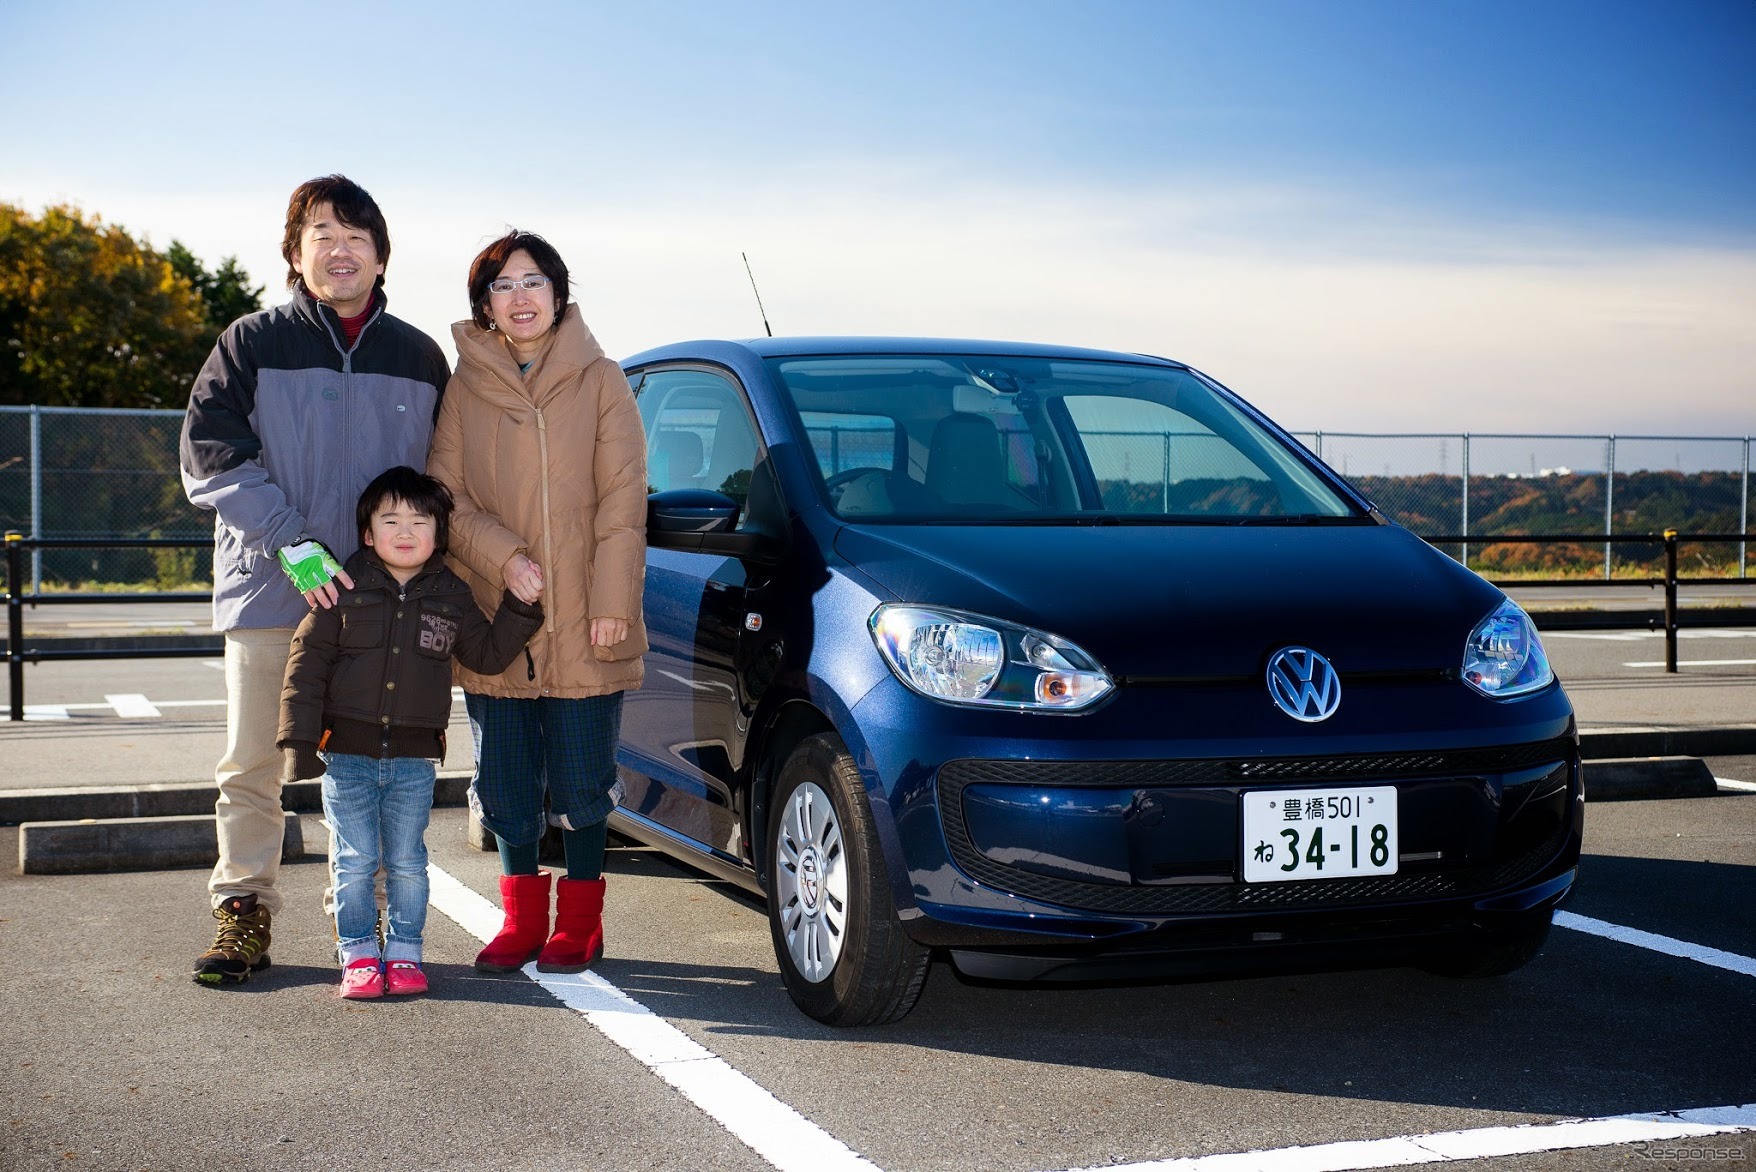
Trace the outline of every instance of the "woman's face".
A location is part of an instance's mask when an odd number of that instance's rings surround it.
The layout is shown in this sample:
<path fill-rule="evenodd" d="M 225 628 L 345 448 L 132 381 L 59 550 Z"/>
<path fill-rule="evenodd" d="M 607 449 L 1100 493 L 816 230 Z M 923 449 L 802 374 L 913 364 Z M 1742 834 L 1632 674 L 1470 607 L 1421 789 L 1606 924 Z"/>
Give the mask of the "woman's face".
<path fill-rule="evenodd" d="M 496 282 L 512 282 L 516 285 L 507 292 L 497 292 L 491 286 L 488 294 L 488 314 L 494 326 L 516 348 L 537 344 L 552 329 L 556 318 L 553 283 L 548 282 L 527 251 L 521 249 L 513 252 L 497 275 Z M 528 289 L 516 284 L 530 278 L 544 278 L 542 288 Z"/>

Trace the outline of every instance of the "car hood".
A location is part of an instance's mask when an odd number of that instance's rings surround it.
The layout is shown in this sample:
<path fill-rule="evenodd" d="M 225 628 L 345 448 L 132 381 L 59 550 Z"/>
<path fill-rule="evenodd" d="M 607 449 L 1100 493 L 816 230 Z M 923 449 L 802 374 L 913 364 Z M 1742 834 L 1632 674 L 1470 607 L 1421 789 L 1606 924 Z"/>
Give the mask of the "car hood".
<path fill-rule="evenodd" d="M 1343 673 L 1457 670 L 1468 632 L 1504 598 L 1498 590 L 1397 525 L 1281 525 L 1277 526 L 846 526 L 834 538 L 836 553 L 899 601 L 948 607 L 1024 624 L 1072 640 L 1118 676 L 1192 679 L 1256 675 L 1274 651 L 1292 644 L 1318 650 Z"/>

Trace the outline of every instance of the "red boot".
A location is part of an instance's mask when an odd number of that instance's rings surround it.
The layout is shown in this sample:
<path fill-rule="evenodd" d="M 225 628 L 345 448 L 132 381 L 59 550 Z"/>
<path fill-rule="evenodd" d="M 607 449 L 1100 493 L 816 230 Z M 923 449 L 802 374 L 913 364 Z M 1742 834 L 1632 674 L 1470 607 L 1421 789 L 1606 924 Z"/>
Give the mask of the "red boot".
<path fill-rule="evenodd" d="M 512 875 L 499 878 L 505 921 L 499 932 L 475 958 L 475 969 L 490 973 L 505 973 L 519 970 L 537 955 L 549 930 L 550 872 L 542 872 L 536 875 Z"/>
<path fill-rule="evenodd" d="M 606 887 L 605 880 L 575 880 L 563 878 L 557 881 L 557 903 L 554 933 L 542 949 L 537 962 L 537 971 L 570 973 L 583 971 L 603 954 L 602 913 Z"/>

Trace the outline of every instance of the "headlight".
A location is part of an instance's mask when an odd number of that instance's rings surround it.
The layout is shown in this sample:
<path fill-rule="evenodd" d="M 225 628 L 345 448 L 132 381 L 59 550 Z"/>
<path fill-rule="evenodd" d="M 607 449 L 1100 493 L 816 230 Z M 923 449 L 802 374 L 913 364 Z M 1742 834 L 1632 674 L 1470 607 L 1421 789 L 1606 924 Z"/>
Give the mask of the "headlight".
<path fill-rule="evenodd" d="M 874 641 L 894 673 L 907 686 L 924 696 L 952 703 L 1040 711 L 1072 711 L 1085 708 L 1113 689 L 1113 682 L 1101 666 L 1080 648 L 1051 634 L 969 613 L 901 604 L 883 604 L 871 615 L 870 628 Z"/>
<path fill-rule="evenodd" d="M 1483 695 L 1499 699 L 1523 695 L 1547 686 L 1555 677 L 1533 624 L 1527 615 L 1509 599 L 1474 627 L 1467 641 L 1462 664 L 1462 678 Z"/>

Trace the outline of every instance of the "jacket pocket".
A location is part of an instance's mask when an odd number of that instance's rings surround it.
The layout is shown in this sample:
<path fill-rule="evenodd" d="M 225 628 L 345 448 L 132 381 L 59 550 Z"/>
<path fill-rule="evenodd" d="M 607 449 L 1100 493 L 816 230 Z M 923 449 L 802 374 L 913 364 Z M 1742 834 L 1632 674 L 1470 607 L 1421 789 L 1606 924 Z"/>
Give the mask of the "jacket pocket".
<path fill-rule="evenodd" d="M 382 646 L 386 637 L 386 624 L 382 604 L 366 596 L 344 593 L 339 602 L 341 626 L 336 639 L 340 648 L 356 650 Z"/>
<path fill-rule="evenodd" d="M 638 622 L 630 625 L 629 634 L 619 643 L 609 646 L 592 645 L 591 649 L 594 659 L 599 662 L 617 662 L 640 657 L 649 650 L 644 624 Z"/>

